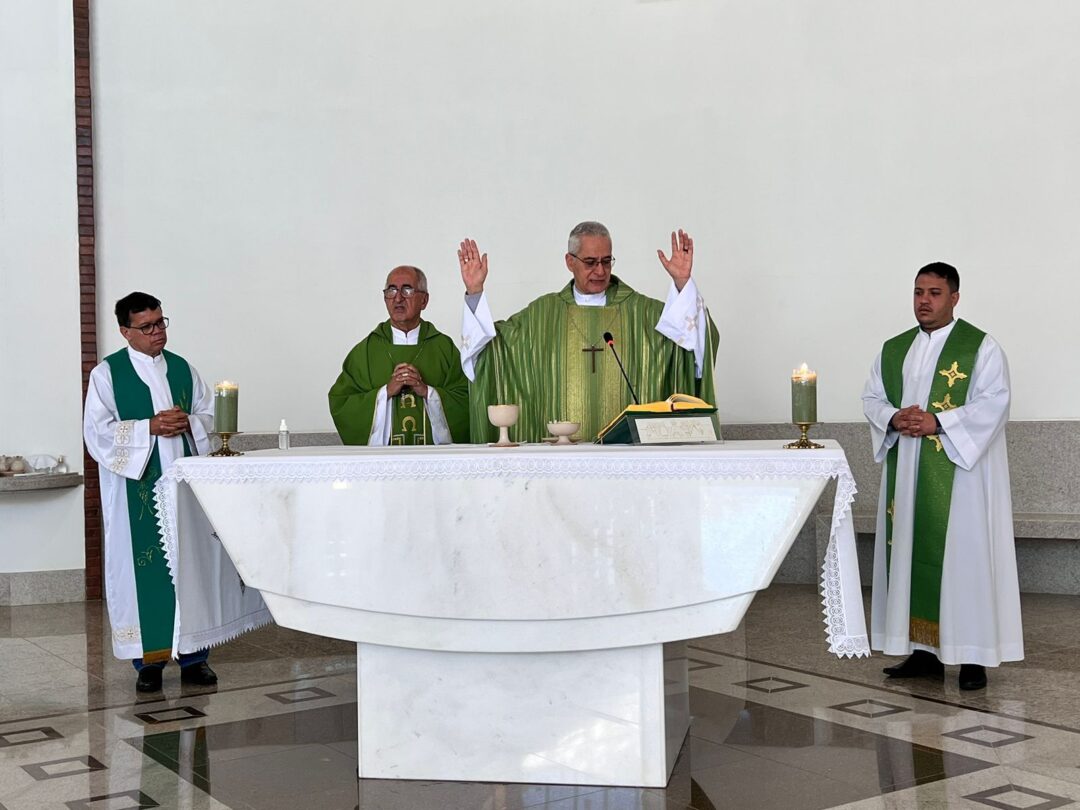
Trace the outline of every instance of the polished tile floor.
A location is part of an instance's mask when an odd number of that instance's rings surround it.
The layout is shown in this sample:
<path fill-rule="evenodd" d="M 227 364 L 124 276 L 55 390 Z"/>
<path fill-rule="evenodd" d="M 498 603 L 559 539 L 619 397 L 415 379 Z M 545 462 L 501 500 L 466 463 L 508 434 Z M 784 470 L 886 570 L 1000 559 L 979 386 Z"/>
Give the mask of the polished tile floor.
<path fill-rule="evenodd" d="M 171 808 L 429 810 L 539 808 L 550 810 L 853 808 L 1080 808 L 1080 597 L 1027 595 L 1024 604 L 1027 661 L 990 671 L 990 687 L 981 693 L 960 693 L 953 667 L 943 679 L 888 683 L 879 672 L 886 659 L 838 660 L 826 654 L 817 593 L 810 587 L 776 585 L 757 597 L 741 627 L 734 633 L 694 640 L 689 647 L 693 726 L 667 789 L 362 780 L 357 784 L 354 649 L 348 644 L 268 626 L 214 650 L 210 661 L 221 677 L 217 690 L 181 687 L 175 667 L 167 668 L 164 695 L 136 698 L 131 664 L 112 659 L 99 603 L 0 608 L 0 810 Z"/>

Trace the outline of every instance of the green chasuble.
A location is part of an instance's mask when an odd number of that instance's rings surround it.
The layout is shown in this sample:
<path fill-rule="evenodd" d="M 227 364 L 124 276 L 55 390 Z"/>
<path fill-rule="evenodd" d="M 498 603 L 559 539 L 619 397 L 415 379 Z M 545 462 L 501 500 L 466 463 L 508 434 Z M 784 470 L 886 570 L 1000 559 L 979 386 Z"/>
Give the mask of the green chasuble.
<path fill-rule="evenodd" d="M 674 393 L 694 394 L 715 405 L 714 368 L 718 333 L 710 317 L 701 380 L 695 378 L 694 351 L 682 348 L 655 330 L 665 304 L 638 293 L 613 275 L 604 307 L 580 306 L 574 300 L 572 282 L 558 292 L 540 297 L 507 320 L 496 323 L 497 335 L 479 355 L 470 400 L 473 442 L 495 441 L 499 432 L 488 421 L 486 405 L 500 403 L 520 405 L 518 424 L 510 428 L 511 440 L 536 443 L 548 436 L 546 424 L 550 421 L 569 421 L 582 423 L 576 439 L 593 441 L 601 429 L 633 401 L 610 348 L 606 346 L 602 334 L 610 332 L 640 402 L 662 400 Z"/>
<path fill-rule="evenodd" d="M 940 647 L 939 621 L 942 573 L 956 464 L 948 458 L 937 435 L 927 435 L 919 451 L 913 515 L 909 626 L 911 641 Z M 941 349 L 927 403 L 920 403 L 924 408 L 939 412 L 964 406 L 977 354 L 986 333 L 960 318 L 956 323 Z M 886 395 L 894 407 L 901 409 L 903 398 L 903 363 L 920 328 L 916 327 L 887 341 L 882 348 L 881 373 Z M 886 458 L 886 572 L 891 570 L 893 520 L 899 452 L 898 443 L 890 449 Z"/>
<path fill-rule="evenodd" d="M 437 390 L 452 438 L 457 443 L 467 442 L 469 436 L 468 381 L 462 370 L 459 352 L 451 340 L 426 321 L 421 321 L 418 345 L 394 345 L 389 320 L 380 324 L 371 334 L 352 349 L 345 359 L 341 373 L 329 392 L 329 407 L 340 437 L 347 445 L 368 445 L 378 390 L 389 382 L 394 367 L 402 362 L 415 366 L 428 386 Z M 434 444 L 423 398 L 404 389 L 393 400 L 393 425 L 391 431 L 391 443 L 401 445 Z"/>
<path fill-rule="evenodd" d="M 171 657 L 175 610 L 175 590 L 161 543 L 153 489 L 162 472 L 158 448 L 156 442 L 141 479 L 126 479 L 126 496 L 131 535 L 140 629 L 145 663 L 165 662 Z M 127 350 L 123 349 L 105 358 L 109 366 L 118 414 L 122 421 L 149 419 L 156 414 L 150 389 L 138 376 Z M 168 369 L 167 378 L 174 403 L 187 413 L 191 410 L 193 384 L 190 367 L 186 360 L 168 351 L 164 351 Z M 183 438 L 184 456 L 193 455 L 186 434 Z"/>

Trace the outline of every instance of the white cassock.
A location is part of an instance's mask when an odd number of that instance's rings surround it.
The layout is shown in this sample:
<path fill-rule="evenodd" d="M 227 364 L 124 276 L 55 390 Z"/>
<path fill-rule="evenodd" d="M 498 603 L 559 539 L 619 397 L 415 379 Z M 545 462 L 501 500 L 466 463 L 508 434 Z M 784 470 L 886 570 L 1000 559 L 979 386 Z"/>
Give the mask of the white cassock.
<path fill-rule="evenodd" d="M 114 654 L 119 658 L 137 659 L 143 656 L 128 507 L 126 479 L 141 479 L 156 442 L 162 472 L 184 455 L 182 437 L 151 436 L 148 419 L 119 421 L 109 362 L 101 362 L 91 371 L 84 409 L 84 439 L 90 455 L 98 462 L 104 531 L 104 553 L 106 600 L 112 631 Z M 193 454 L 204 455 L 210 450 L 210 431 L 213 421 L 213 394 L 191 364 L 192 402 L 188 440 Z M 170 409 L 174 404 L 167 377 L 167 362 L 164 355 L 152 357 L 127 348 L 137 376 L 149 387 L 155 412 Z"/>
<path fill-rule="evenodd" d="M 912 532 L 919 452 L 927 450 L 928 439 L 903 436 L 889 426 L 896 409 L 887 399 L 881 375 L 881 357 L 879 352 L 863 393 L 864 412 L 870 424 L 875 460 L 883 466 L 877 518 L 871 621 L 871 646 L 890 655 L 905 655 L 918 648 L 934 652 L 943 663 L 992 665 L 1024 659 L 1023 640 L 1005 429 L 1009 417 L 1010 385 L 1007 360 L 1000 346 L 987 334 L 977 353 L 964 406 L 937 413 L 927 402 L 941 350 L 956 321 L 929 334 L 920 329 L 903 363 L 903 407 L 915 404 L 936 414 L 944 432 L 939 436 L 944 451 L 956 466 L 943 561 L 938 649 L 909 641 L 909 622 Z M 899 441 L 890 570 L 886 578 L 885 547 L 886 472 L 884 463 L 889 449 Z"/>
<path fill-rule="evenodd" d="M 393 424 L 393 399 L 387 396 L 387 386 L 383 385 L 378 391 L 373 416 L 368 446 L 389 446 Z M 451 444 L 453 440 L 447 423 L 440 396 L 434 386 L 428 385 L 428 396 L 425 400 L 425 413 L 431 427 L 433 441 L 436 445 Z M 391 325 L 391 331 L 394 345 L 417 345 L 419 340 L 420 325 L 407 333 Z"/>
<path fill-rule="evenodd" d="M 672 281 L 656 330 L 682 348 L 694 351 L 696 376 L 700 379 L 704 363 L 706 334 L 708 327 L 707 309 L 692 277 L 686 283 L 680 292 Z M 496 329 L 485 292 L 466 296 L 463 311 L 461 360 L 464 373 L 470 381 L 475 381 L 475 363 L 481 351 L 496 335 Z M 573 286 L 574 301 L 580 306 L 605 306 L 607 293 L 585 294 Z"/>

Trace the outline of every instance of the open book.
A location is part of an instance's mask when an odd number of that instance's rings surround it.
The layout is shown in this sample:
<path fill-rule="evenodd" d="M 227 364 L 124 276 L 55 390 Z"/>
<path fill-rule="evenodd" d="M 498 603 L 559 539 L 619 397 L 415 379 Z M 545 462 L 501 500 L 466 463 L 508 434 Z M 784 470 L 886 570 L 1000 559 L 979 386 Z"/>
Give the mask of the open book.
<path fill-rule="evenodd" d="M 682 415 L 699 414 L 716 414 L 716 407 L 701 399 L 691 395 L 676 393 L 664 400 L 647 403 L 629 405 L 599 432 L 597 439 L 600 443 L 637 443 L 634 437 L 636 432 L 628 428 L 627 419 L 637 416 L 644 417 L 658 416 L 675 413 Z"/>
<path fill-rule="evenodd" d="M 714 406 L 699 398 L 685 394 L 675 393 L 664 400 L 640 404 L 631 404 L 625 408 L 625 412 L 639 412 L 662 413 L 689 410 L 707 410 L 711 412 L 715 410 Z"/>

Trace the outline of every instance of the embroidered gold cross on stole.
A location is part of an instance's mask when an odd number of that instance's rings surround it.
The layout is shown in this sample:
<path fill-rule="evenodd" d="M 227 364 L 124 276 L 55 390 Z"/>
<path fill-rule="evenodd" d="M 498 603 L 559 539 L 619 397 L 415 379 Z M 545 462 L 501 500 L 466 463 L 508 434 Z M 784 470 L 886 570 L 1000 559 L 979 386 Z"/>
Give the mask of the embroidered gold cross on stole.
<path fill-rule="evenodd" d="M 939 370 L 939 374 L 947 378 L 949 388 L 952 388 L 956 381 L 966 379 L 968 375 L 960 371 L 958 367 L 958 362 L 954 361 L 949 369 L 945 369 Z"/>
<path fill-rule="evenodd" d="M 938 402 L 931 402 L 932 407 L 936 408 L 940 411 L 944 411 L 959 407 L 955 404 L 951 402 L 951 393 L 946 393 L 942 400 Z"/>

